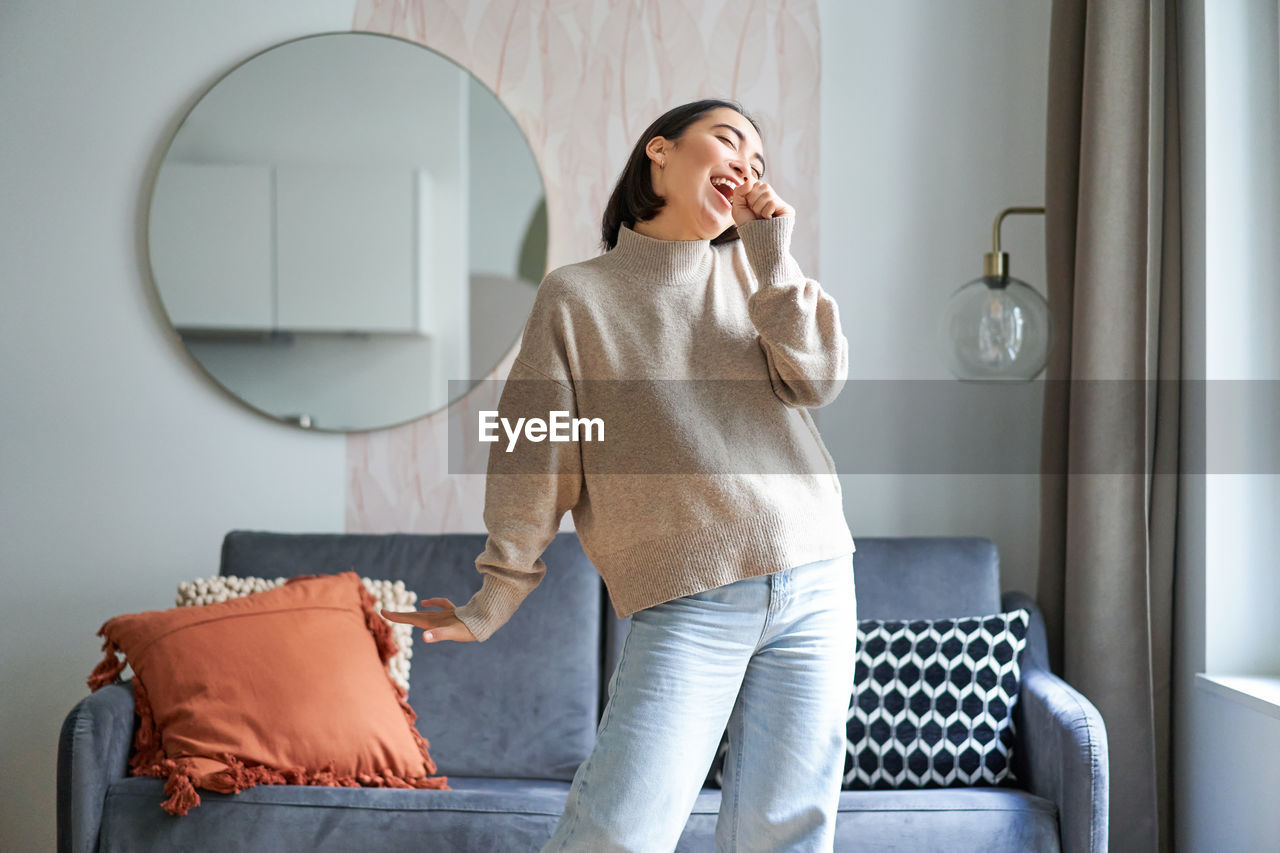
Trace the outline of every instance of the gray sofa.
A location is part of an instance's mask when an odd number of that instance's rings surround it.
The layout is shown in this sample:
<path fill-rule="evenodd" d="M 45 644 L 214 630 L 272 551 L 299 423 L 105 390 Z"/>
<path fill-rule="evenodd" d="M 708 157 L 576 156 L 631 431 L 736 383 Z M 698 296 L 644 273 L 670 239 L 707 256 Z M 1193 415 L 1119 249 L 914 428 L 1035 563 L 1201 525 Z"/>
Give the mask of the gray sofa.
<path fill-rule="evenodd" d="M 486 643 L 425 645 L 416 629 L 410 700 L 440 772 L 453 790 L 260 785 L 234 795 L 201 790 L 201 804 L 180 818 L 162 811 L 164 779 L 126 775 L 136 718 L 130 681 L 111 685 L 87 696 L 70 711 L 60 733 L 57 779 L 59 851 L 361 851 L 536 851 L 551 835 L 574 773 L 591 749 L 626 620 L 616 620 L 600 579 L 573 533 L 559 533 L 546 552 L 547 576 L 509 622 Z M 1013 762 L 1023 788 L 846 791 L 841 795 L 836 851 L 1106 851 L 1108 775 L 1105 733 L 1099 713 L 1085 698 L 1048 670 L 1042 621 L 1031 599 L 1017 592 L 1000 594 L 996 548 L 984 538 L 859 538 L 854 563 L 860 618 L 940 617 L 1026 607 L 1033 615 L 1014 720 L 1018 738 Z M 289 534 L 234 530 L 224 538 L 220 570 L 223 575 L 274 577 L 354 569 L 361 575 L 401 580 L 421 597 L 444 596 L 460 605 L 480 583 L 473 562 L 484 546 L 484 534 Z M 698 798 L 678 851 L 713 851 L 720 790 L 706 787 Z"/>

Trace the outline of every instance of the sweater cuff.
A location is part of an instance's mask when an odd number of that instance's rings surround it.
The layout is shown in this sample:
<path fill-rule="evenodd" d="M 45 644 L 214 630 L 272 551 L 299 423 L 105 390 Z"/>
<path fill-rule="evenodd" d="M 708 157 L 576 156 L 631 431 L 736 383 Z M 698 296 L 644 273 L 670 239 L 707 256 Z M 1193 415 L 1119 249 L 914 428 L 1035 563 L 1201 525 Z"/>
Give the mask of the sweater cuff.
<path fill-rule="evenodd" d="M 737 233 L 743 245 L 749 262 L 761 287 L 777 286 L 789 283 L 798 283 L 804 280 L 804 276 L 798 264 L 790 254 L 790 243 L 795 221 L 795 213 L 764 219 L 752 220 L 737 226 Z"/>
<path fill-rule="evenodd" d="M 524 597 L 519 591 L 497 580 L 491 575 L 485 575 L 481 587 L 466 604 L 455 608 L 454 615 L 469 629 L 479 642 L 484 642 L 509 620 L 520 605 Z"/>

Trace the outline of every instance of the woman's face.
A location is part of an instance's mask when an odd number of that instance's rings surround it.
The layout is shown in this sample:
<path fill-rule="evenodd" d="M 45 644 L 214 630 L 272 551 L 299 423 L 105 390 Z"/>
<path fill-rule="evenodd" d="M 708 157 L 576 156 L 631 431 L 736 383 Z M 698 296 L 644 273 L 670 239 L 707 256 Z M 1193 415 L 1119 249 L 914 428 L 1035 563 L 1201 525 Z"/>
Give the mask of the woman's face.
<path fill-rule="evenodd" d="M 669 239 L 711 239 L 734 224 L 730 200 L 733 194 L 732 186 L 715 186 L 727 179 L 735 186 L 746 182 L 748 186 L 761 178 L 765 169 L 761 140 L 752 123 L 732 108 L 717 108 L 689 126 L 678 140 L 672 141 L 657 136 L 646 146 L 655 191 L 667 201 L 663 211 L 645 223 L 647 232 Z"/>

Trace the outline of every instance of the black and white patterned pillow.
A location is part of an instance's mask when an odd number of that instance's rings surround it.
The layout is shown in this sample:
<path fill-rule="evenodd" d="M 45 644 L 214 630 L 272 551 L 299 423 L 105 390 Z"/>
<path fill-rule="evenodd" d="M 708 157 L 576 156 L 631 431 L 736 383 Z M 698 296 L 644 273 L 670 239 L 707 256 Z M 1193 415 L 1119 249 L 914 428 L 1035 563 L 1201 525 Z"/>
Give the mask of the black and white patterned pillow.
<path fill-rule="evenodd" d="M 1012 712 L 1019 696 L 1020 654 L 1025 644 L 1030 612 L 1020 609 L 993 615 L 926 620 L 859 620 L 854 687 L 847 724 L 844 789 L 914 788 L 1009 784 L 1017 780 L 1010 764 L 1015 733 Z M 721 787 L 728 742 L 725 734 L 703 786 Z"/>
<path fill-rule="evenodd" d="M 859 621 L 858 656 L 848 721 L 844 789 L 917 788 L 1008 784 L 1017 780 L 1010 764 L 1015 733 L 1012 712 L 1018 698 L 1020 676 L 1019 657 L 1025 645 L 1030 614 L 1025 608 L 1005 613 L 929 620 L 863 620 Z"/>

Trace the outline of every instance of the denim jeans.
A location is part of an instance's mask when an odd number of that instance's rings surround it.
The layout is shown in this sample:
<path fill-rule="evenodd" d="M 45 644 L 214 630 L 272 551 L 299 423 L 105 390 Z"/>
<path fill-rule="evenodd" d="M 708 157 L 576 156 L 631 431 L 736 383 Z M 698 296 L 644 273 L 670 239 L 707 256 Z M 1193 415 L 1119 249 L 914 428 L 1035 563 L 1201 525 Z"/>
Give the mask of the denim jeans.
<path fill-rule="evenodd" d="M 856 608 L 852 553 L 742 580 L 634 612 L 608 690 L 609 699 L 598 727 L 593 751 L 575 773 L 561 818 L 542 853 L 553 851 L 671 853 L 676 847 L 727 727 L 729 743 L 715 837 L 718 853 L 831 853 L 844 768 L 847 717 L 855 669 Z"/>

